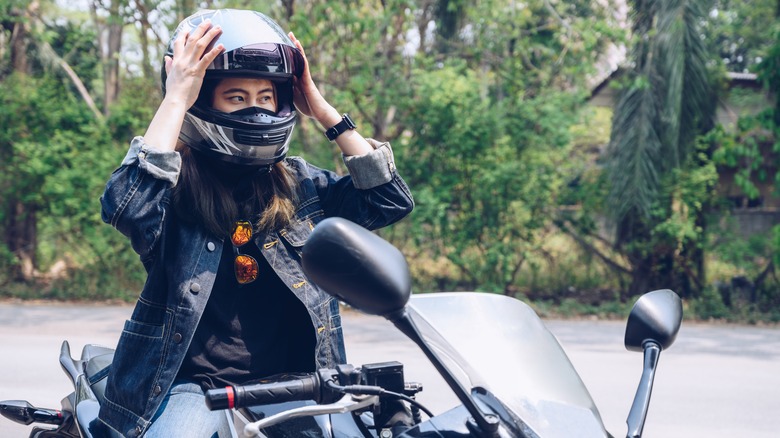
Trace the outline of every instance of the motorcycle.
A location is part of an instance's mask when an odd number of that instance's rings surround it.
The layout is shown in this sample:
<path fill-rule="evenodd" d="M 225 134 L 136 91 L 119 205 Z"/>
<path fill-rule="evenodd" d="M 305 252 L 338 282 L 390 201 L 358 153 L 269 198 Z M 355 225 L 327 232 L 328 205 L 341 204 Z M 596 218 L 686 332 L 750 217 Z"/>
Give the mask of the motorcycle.
<path fill-rule="evenodd" d="M 303 269 L 309 278 L 339 300 L 366 314 L 384 317 L 419 347 L 461 403 L 437 416 L 414 398 L 424 388 L 420 383 L 404 381 L 403 363 L 393 361 L 356 366 L 345 364 L 308 374 L 274 376 L 255 384 L 213 389 L 206 392 L 206 405 L 211 409 L 229 412 L 234 436 L 279 437 L 375 438 L 458 437 L 613 437 L 604 427 L 598 410 L 565 352 L 534 311 L 522 301 L 501 295 L 478 293 L 434 293 L 411 296 L 411 278 L 406 260 L 399 250 L 372 232 L 342 218 L 328 218 L 316 226 L 302 250 Z M 76 390 L 63 399 L 59 410 L 34 407 L 22 399 L 0 402 L 0 414 L 21 424 L 44 423 L 56 428 L 34 426 L 30 438 L 73 438 L 106 436 L 106 431 L 97 418 L 113 349 L 92 345 L 85 346 L 79 360 L 72 359 L 67 341 L 61 347 L 60 363 Z M 628 438 L 641 437 L 647 413 L 660 353 L 674 342 L 682 321 L 681 298 L 671 290 L 656 290 L 639 297 L 628 316 L 624 342 L 627 350 L 644 352 L 643 370 L 627 420 Z"/>

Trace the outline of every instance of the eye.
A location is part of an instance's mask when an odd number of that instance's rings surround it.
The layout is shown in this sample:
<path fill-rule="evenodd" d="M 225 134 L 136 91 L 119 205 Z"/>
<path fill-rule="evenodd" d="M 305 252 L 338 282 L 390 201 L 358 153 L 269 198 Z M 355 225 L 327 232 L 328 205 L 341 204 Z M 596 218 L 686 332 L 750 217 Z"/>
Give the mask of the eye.
<path fill-rule="evenodd" d="M 232 103 L 240 103 L 244 102 L 244 97 L 242 96 L 237 95 L 235 96 L 231 96 L 227 98 L 228 101 Z"/>

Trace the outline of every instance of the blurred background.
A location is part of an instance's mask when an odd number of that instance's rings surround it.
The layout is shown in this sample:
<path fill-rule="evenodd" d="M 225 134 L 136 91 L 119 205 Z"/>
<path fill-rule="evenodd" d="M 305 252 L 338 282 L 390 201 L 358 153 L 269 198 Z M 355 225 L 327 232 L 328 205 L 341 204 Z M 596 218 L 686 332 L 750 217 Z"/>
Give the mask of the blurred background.
<path fill-rule="evenodd" d="M 172 27 L 200 8 L 232 7 L 262 11 L 293 32 L 305 47 L 318 86 L 337 110 L 350 113 L 364 135 L 392 142 L 399 170 L 412 189 L 417 208 L 409 218 L 379 233 L 405 252 L 415 277 L 415 292 L 472 289 L 526 299 L 544 316 L 625 315 L 636 294 L 658 288 L 671 288 L 684 297 L 687 317 L 752 323 L 780 321 L 780 192 L 780 99 L 780 4 L 775 0 L 680 0 L 660 2 L 596 0 L 376 0 L 370 1 L 0 0 L 0 299 L 133 302 L 145 278 L 142 265 L 124 237 L 100 220 L 99 198 L 112 170 L 119 165 L 133 136 L 142 135 L 160 100 L 160 66 Z M 317 165 L 345 172 L 340 155 L 311 120 L 302 120 L 290 150 Z"/>

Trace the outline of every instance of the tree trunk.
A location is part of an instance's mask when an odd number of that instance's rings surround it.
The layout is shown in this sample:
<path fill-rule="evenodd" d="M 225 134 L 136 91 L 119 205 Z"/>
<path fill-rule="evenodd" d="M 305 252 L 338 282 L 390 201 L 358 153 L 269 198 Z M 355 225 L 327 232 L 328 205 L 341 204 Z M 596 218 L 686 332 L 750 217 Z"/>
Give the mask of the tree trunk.
<path fill-rule="evenodd" d="M 287 22 L 289 22 L 294 14 L 294 12 L 295 0 L 282 0 L 281 2 L 283 6 L 283 8 L 285 12 L 285 18 Z"/>
<path fill-rule="evenodd" d="M 12 8 L 11 14 L 22 17 L 13 24 L 9 43 L 11 64 L 12 70 L 21 73 L 29 74 L 29 59 L 28 55 L 29 35 L 29 24 L 32 17 L 37 11 L 39 5 L 39 1 L 33 1 L 23 10 Z"/>
<path fill-rule="evenodd" d="M 5 226 L 5 234 L 4 238 L 7 248 L 16 256 L 18 263 L 13 269 L 12 278 L 16 281 L 31 282 L 34 278 L 36 270 L 37 226 L 36 207 L 24 204 L 18 200 L 9 200 L 8 207 L 8 213 Z"/>
<path fill-rule="evenodd" d="M 144 73 L 144 77 L 149 78 L 153 78 L 155 77 L 150 57 L 148 32 L 152 29 L 149 20 L 149 10 L 144 1 L 137 1 L 136 3 L 140 16 L 138 21 L 141 27 L 139 34 L 139 40 L 142 52 L 142 68 Z"/>
<path fill-rule="evenodd" d="M 119 11 L 119 1 L 112 1 L 111 6 L 111 15 L 106 30 L 108 34 L 106 52 L 104 58 L 104 83 L 105 87 L 104 106 L 103 110 L 105 115 L 109 115 L 109 109 L 118 97 L 120 85 L 119 70 L 119 56 L 121 49 L 124 20 Z"/>
<path fill-rule="evenodd" d="M 104 95 L 103 100 L 103 114 L 108 116 L 110 107 L 117 99 L 120 87 L 119 72 L 119 57 L 121 49 L 124 20 L 122 14 L 121 7 L 126 0 L 112 0 L 107 9 L 101 0 L 93 0 L 90 4 L 90 10 L 98 32 L 98 36 L 103 74 Z M 108 16 L 104 18 L 98 13 L 99 9 L 107 12 Z"/>

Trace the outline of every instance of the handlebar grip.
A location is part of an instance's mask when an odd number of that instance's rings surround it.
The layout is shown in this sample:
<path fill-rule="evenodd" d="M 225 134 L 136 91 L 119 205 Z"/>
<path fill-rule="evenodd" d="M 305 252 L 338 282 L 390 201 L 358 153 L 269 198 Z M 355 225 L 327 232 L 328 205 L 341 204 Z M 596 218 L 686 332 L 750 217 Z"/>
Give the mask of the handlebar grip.
<path fill-rule="evenodd" d="M 313 400 L 317 401 L 320 397 L 320 381 L 315 373 L 308 375 L 300 375 L 288 380 L 239 386 L 230 386 L 206 391 L 206 405 L 211 410 L 229 409 L 302 400 Z"/>

